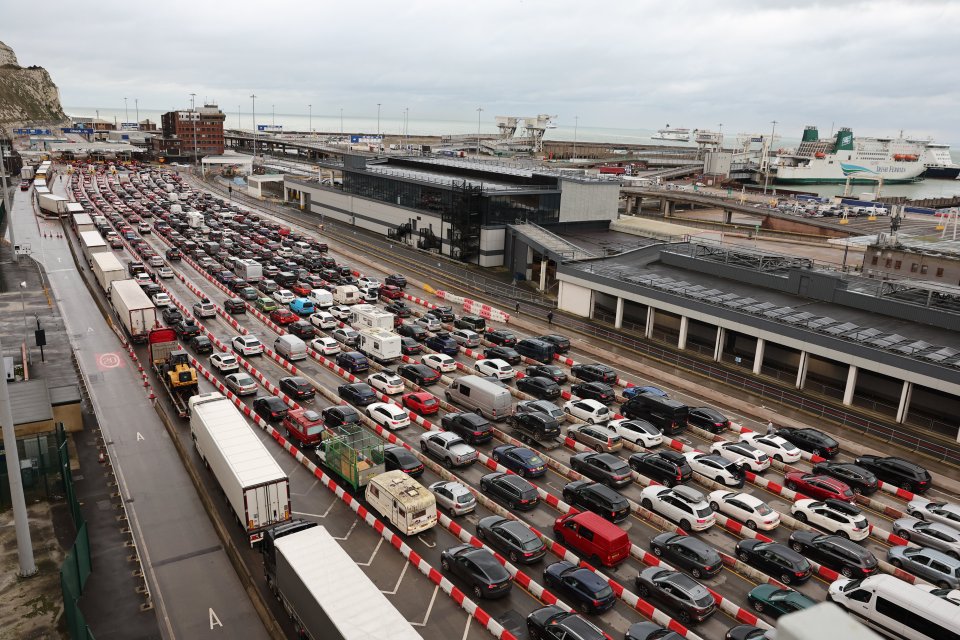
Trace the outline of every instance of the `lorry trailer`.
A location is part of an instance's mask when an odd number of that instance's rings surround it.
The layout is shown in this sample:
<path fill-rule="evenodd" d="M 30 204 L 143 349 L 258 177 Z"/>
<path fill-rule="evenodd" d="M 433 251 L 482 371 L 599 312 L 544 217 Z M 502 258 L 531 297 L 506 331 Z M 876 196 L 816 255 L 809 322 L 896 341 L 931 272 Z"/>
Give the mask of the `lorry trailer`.
<path fill-rule="evenodd" d="M 110 299 L 116 313 L 130 340 L 136 344 L 141 344 L 147 341 L 148 332 L 157 324 L 156 307 L 140 286 L 135 280 L 128 279 L 124 280 L 116 280 L 111 283 Z"/>

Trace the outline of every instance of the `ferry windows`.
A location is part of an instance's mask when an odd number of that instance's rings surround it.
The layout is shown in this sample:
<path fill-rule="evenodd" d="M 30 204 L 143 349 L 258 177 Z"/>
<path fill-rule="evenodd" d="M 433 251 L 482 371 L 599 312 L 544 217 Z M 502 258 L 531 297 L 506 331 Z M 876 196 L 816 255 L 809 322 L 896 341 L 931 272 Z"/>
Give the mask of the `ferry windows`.
<path fill-rule="evenodd" d="M 912 263 L 911 267 L 911 271 L 912 273 L 916 273 L 918 271 L 919 267 L 918 263 Z"/>
<path fill-rule="evenodd" d="M 928 272 L 928 265 L 921 265 L 920 273 L 924 275 L 926 275 Z"/>
<path fill-rule="evenodd" d="M 873 256 L 872 257 L 871 264 L 875 266 L 878 265 L 879 256 L 875 255 Z"/>

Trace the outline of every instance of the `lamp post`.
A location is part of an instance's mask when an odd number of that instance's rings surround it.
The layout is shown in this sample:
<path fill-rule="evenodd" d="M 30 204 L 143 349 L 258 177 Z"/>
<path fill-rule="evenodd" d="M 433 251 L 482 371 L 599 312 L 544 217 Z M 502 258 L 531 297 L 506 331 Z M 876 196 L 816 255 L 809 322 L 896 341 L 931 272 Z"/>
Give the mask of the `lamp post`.
<path fill-rule="evenodd" d="M 723 146 L 723 142 L 722 129 L 723 125 L 724 124 L 720 123 L 718 124 L 719 130 L 719 141 L 720 149 L 722 152 Z"/>
<path fill-rule="evenodd" d="M 128 105 L 128 98 L 124 96 L 125 108 L 125 122 L 129 122 Z"/>
<path fill-rule="evenodd" d="M 572 160 L 575 161 L 576 159 L 577 134 L 578 132 L 578 123 L 579 117 L 575 115 L 575 127 L 574 136 L 573 151 L 573 155 Z"/>
<path fill-rule="evenodd" d="M 275 105 L 272 105 L 272 121 L 271 126 L 274 127 L 275 127 Z"/>
<path fill-rule="evenodd" d="M 139 131 L 140 125 L 139 117 L 138 102 L 138 98 L 135 98 L 135 110 L 136 118 L 138 129 Z"/>
<path fill-rule="evenodd" d="M 381 107 L 381 103 L 377 103 L 377 136 L 379 139 L 380 133 L 380 119 Z"/>
<path fill-rule="evenodd" d="M 312 127 L 312 104 L 308 104 L 309 114 L 309 131 L 312 135 L 313 130 Z"/>
<path fill-rule="evenodd" d="M 30 358 L 28 344 L 28 333 L 27 318 L 25 310 L 24 291 L 27 286 L 26 280 L 19 283 L 19 291 L 21 303 L 21 311 L 23 316 L 24 330 L 23 341 L 24 339 L 24 346 L 27 352 L 28 362 Z"/>
<path fill-rule="evenodd" d="M 253 163 L 256 159 L 257 151 L 257 130 L 255 114 L 255 94 L 251 94 L 252 106 L 253 135 L 254 136 L 253 149 Z M 253 171 L 253 164 L 252 162 L 251 169 Z"/>
<path fill-rule="evenodd" d="M 8 220 L 10 220 L 11 212 L 7 183 L 7 172 L 4 157 L 3 144 L 0 140 L 0 202 L 2 202 Z M 13 251 L 13 260 L 15 264 L 19 264 L 19 253 L 17 250 L 17 245 L 14 232 L 14 225 L 8 221 L 7 227 L 10 233 L 10 244 Z"/>
<path fill-rule="evenodd" d="M 477 108 L 478 117 L 478 121 L 477 144 L 478 142 L 477 151 L 477 155 L 479 159 L 481 152 L 481 114 L 483 110 L 482 106 Z"/>
<path fill-rule="evenodd" d="M 194 148 L 195 161 L 194 172 L 198 163 L 197 125 L 199 124 L 199 115 L 195 108 L 195 93 L 191 93 L 191 118 L 193 126 Z"/>
<path fill-rule="evenodd" d="M 405 150 L 408 145 L 409 128 L 409 107 L 405 107 L 404 124 L 404 144 Z"/>
<path fill-rule="evenodd" d="M 343 109 L 341 106 L 340 111 L 340 130 L 341 136 L 342 136 L 344 132 L 343 123 Z"/>
<path fill-rule="evenodd" d="M 772 124 L 771 136 L 766 147 L 766 166 L 764 184 L 764 189 L 763 193 L 766 194 L 767 192 L 770 173 L 770 152 L 773 142 L 777 121 L 773 119 Z"/>

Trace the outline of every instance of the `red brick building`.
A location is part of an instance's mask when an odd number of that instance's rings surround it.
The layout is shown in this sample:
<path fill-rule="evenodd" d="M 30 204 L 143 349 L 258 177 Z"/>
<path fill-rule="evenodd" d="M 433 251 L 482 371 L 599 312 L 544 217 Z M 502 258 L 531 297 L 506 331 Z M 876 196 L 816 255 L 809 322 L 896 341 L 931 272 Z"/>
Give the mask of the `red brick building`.
<path fill-rule="evenodd" d="M 226 116 L 216 105 L 205 105 L 199 109 L 168 112 L 163 114 L 161 123 L 162 135 L 154 140 L 154 149 L 159 153 L 167 156 L 187 159 L 200 158 L 209 155 L 221 155 L 224 150 L 223 126 Z"/>

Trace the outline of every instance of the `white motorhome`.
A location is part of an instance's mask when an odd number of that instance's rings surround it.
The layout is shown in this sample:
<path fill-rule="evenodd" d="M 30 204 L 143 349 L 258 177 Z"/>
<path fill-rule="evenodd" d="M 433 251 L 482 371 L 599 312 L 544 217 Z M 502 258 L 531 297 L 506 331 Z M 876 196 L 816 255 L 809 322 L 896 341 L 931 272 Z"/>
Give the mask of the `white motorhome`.
<path fill-rule="evenodd" d="M 357 329 L 370 328 L 378 328 L 386 330 L 392 330 L 394 326 L 394 315 L 388 312 L 368 304 L 358 304 L 352 308 L 350 321 Z"/>
<path fill-rule="evenodd" d="M 366 485 L 365 498 L 372 509 L 388 520 L 404 535 L 416 535 L 434 526 L 437 522 L 436 502 L 433 494 L 417 481 L 398 469 L 377 475 Z"/>
<path fill-rule="evenodd" d="M 383 328 L 362 328 L 359 332 L 357 347 L 359 351 L 379 363 L 389 363 L 400 359 L 402 355 L 401 346 L 401 337 L 397 334 Z"/>

